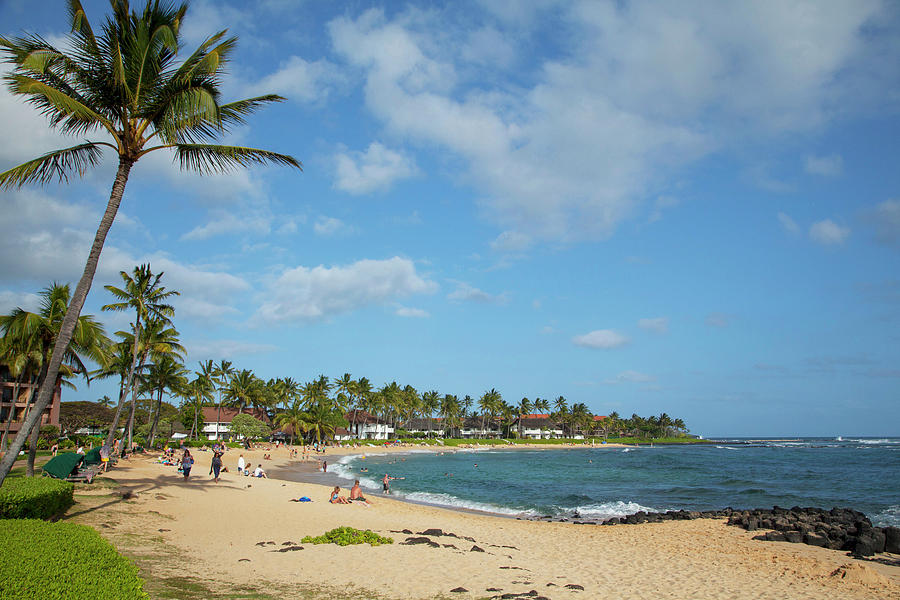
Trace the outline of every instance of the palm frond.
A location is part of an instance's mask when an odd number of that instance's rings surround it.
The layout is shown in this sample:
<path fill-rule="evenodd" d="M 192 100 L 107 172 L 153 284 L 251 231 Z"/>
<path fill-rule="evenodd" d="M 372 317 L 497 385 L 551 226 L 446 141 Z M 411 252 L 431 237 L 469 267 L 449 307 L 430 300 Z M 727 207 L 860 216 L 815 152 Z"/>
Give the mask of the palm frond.
<path fill-rule="evenodd" d="M 87 142 L 73 147 L 53 151 L 4 172 L 0 174 L 0 189 L 7 189 L 20 187 L 26 184 L 36 182 L 44 185 L 55 179 L 62 181 L 68 181 L 69 172 L 76 172 L 79 176 L 83 176 L 87 169 L 100 163 L 102 154 L 100 146 L 110 144 L 102 143 Z"/>
<path fill-rule="evenodd" d="M 223 130 L 227 130 L 229 125 L 234 124 L 243 125 L 245 122 L 244 117 L 255 112 L 265 104 L 273 102 L 283 102 L 287 98 L 274 94 L 265 95 L 241 100 L 219 106 L 219 113 L 220 125 Z"/>
<path fill-rule="evenodd" d="M 202 174 L 217 173 L 224 173 L 238 167 L 245 167 L 257 164 L 271 163 L 295 167 L 302 170 L 302 164 L 291 156 L 264 150 L 243 147 L 205 144 L 177 144 L 173 146 L 182 169 L 196 171 Z"/>
<path fill-rule="evenodd" d="M 4 77 L 12 94 L 28 96 L 28 101 L 40 109 L 42 113 L 53 118 L 73 118 L 88 123 L 98 123 L 112 131 L 112 127 L 107 119 L 77 99 L 62 91 L 44 82 L 32 77 L 18 73 L 11 73 Z"/>
<path fill-rule="evenodd" d="M 71 29 L 74 34 L 92 46 L 94 53 L 97 53 L 96 39 L 85 12 L 79 0 L 68 0 L 68 9 L 71 25 Z"/>

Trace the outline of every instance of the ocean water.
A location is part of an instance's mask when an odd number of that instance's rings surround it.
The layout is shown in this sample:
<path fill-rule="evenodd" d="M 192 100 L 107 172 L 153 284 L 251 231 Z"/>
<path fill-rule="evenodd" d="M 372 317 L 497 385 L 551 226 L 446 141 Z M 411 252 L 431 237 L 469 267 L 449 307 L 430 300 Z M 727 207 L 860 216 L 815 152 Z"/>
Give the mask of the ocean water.
<path fill-rule="evenodd" d="M 391 482 L 392 494 L 412 501 L 525 517 L 548 515 L 571 517 L 577 512 L 582 519 L 602 520 L 639 511 L 698 510 L 783 506 L 848 507 L 865 512 L 876 526 L 900 525 L 900 438 L 858 438 L 830 439 L 763 440 L 725 439 L 709 445 L 640 447 L 632 448 L 578 448 L 532 451 L 477 450 L 447 450 L 442 454 L 415 450 L 407 454 L 379 454 L 377 446 L 360 450 L 366 454 L 344 457 L 328 469 L 346 479 L 359 478 L 363 486 L 379 493 L 385 472 L 400 479 Z"/>

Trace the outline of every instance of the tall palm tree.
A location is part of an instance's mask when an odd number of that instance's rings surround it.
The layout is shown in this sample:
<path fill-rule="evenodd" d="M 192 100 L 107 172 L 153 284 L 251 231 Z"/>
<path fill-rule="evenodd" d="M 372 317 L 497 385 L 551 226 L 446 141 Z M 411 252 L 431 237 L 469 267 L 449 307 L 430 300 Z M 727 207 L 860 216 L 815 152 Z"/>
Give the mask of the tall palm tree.
<path fill-rule="evenodd" d="M 237 407 L 240 413 L 245 406 L 252 405 L 255 398 L 258 393 L 258 389 L 259 383 L 257 378 L 251 370 L 244 369 L 231 375 L 224 397 L 226 403 L 233 407 Z"/>
<path fill-rule="evenodd" d="M 126 381 L 126 389 L 132 389 L 133 396 L 134 379 L 140 355 L 137 347 L 142 338 L 142 330 L 150 320 L 168 323 L 170 318 L 174 313 L 174 308 L 166 302 L 173 296 L 179 295 L 178 291 L 168 290 L 159 283 L 164 273 L 153 274 L 149 263 L 136 266 L 131 275 L 124 271 L 119 272 L 124 284 L 121 288 L 110 285 L 103 286 L 119 301 L 102 306 L 102 310 L 120 312 L 132 310 L 135 312 L 135 320 L 132 325 L 133 331 L 132 361 Z M 120 395 L 119 405 L 107 439 L 107 444 L 111 444 L 114 437 L 124 397 Z"/>
<path fill-rule="evenodd" d="M 145 322 L 139 339 L 132 332 L 116 332 L 124 341 L 136 350 L 135 367 L 131 390 L 132 400 L 129 418 L 126 426 L 127 444 L 123 444 L 122 449 L 130 448 L 133 440 L 134 419 L 137 406 L 137 383 L 146 384 L 147 378 L 146 370 L 150 367 L 152 362 L 158 361 L 163 355 L 174 355 L 180 359 L 184 350 L 183 346 L 179 343 L 178 332 L 172 327 L 167 319 L 151 318 Z"/>
<path fill-rule="evenodd" d="M 33 394 L 33 382 L 41 365 L 40 351 L 36 348 L 34 339 L 13 339 L 9 336 L 4 336 L 0 341 L 0 364 L 5 364 L 14 380 L 12 399 L 12 404 L 9 410 L 0 443 L 0 454 L 6 453 L 10 428 L 16 417 L 16 405 L 19 400 L 21 387 L 27 381 L 29 385 L 26 408 Z"/>
<path fill-rule="evenodd" d="M 183 391 L 193 410 L 193 422 L 190 436 L 195 438 L 199 436 L 199 415 L 205 402 L 213 400 L 213 393 L 214 385 L 212 380 L 208 373 L 203 369 L 205 362 L 200 362 L 201 370 L 194 373 L 195 377 L 183 390 Z M 211 364 L 212 360 L 206 361 Z"/>
<path fill-rule="evenodd" d="M 221 417 L 221 409 L 223 394 L 230 384 L 230 380 L 235 371 L 232 367 L 232 363 L 221 358 L 220 362 L 211 373 L 214 382 L 218 393 L 216 425 L 216 441 L 219 437 Z"/>
<path fill-rule="evenodd" d="M 162 405 L 162 397 L 165 390 L 174 392 L 185 385 L 187 381 L 186 376 L 188 372 L 181 363 L 176 360 L 171 354 L 165 354 L 151 365 L 148 374 L 148 381 L 156 392 L 157 396 L 153 417 L 148 439 L 149 446 L 153 448 Z"/>
<path fill-rule="evenodd" d="M 289 426 L 291 427 L 291 445 L 294 445 L 294 439 L 298 432 L 306 432 L 308 420 L 306 413 L 303 409 L 299 398 L 295 398 L 289 407 L 278 414 L 275 419 L 275 423 L 280 426 L 282 431 Z"/>
<path fill-rule="evenodd" d="M 14 70 L 4 78 L 11 93 L 23 97 L 49 118 L 51 126 L 78 138 L 100 131 L 106 139 L 82 142 L 74 146 L 54 151 L 0 173 L 0 187 L 7 188 L 66 179 L 73 173 L 81 175 L 100 162 L 103 148 L 110 148 L 118 155 L 118 168 L 106 209 L 96 233 L 85 267 L 67 312 L 48 367 L 49 380 L 55 381 L 95 274 L 105 239 L 118 211 L 131 170 L 142 156 L 157 150 L 173 152 L 181 167 L 202 173 L 223 172 L 260 163 L 274 163 L 300 168 L 300 163 L 290 156 L 253 148 L 210 144 L 234 125 L 243 125 L 245 117 L 267 103 L 284 100 L 278 95 L 268 95 L 227 103 L 220 103 L 220 81 L 237 40 L 222 31 L 210 37 L 180 63 L 176 60 L 182 44 L 180 28 L 187 10 L 187 3 L 176 7 L 153 0 L 148 0 L 142 12 L 131 12 L 127 0 L 111 0 L 112 13 L 97 37 L 79 0 L 67 0 L 72 29 L 63 52 L 39 36 L 0 39 L 0 51 Z M 12 449 L 0 463 L 0 483 L 5 478 L 26 438 L 20 431 Z M 38 416 L 51 401 L 51 389 L 38 393 Z M 37 416 L 21 430 L 33 428 Z"/>
<path fill-rule="evenodd" d="M 440 395 L 435 389 L 422 394 L 421 400 L 423 412 L 428 421 L 428 437 L 431 437 L 433 415 L 440 407 Z"/>
<path fill-rule="evenodd" d="M 68 285 L 53 283 L 39 294 L 41 299 L 38 312 L 33 313 L 17 307 L 8 315 L 0 316 L 0 332 L 9 345 L 21 348 L 28 348 L 33 351 L 32 358 L 39 361 L 39 369 L 32 390 L 36 387 L 39 401 L 43 389 L 48 389 L 52 393 L 62 381 L 61 373 L 80 373 L 89 379 L 89 373 L 82 360 L 82 355 L 99 364 L 106 358 L 102 350 L 110 343 L 102 326 L 90 315 L 79 316 L 63 354 L 63 361 L 51 378 L 50 367 L 51 357 L 61 332 L 71 298 Z M 36 402 L 29 408 L 25 408 L 28 412 L 21 429 L 9 451 L 18 453 L 27 436 L 31 435 L 27 472 L 28 476 L 34 475 L 34 462 L 39 431 L 39 423 L 46 405 L 42 407 Z M 21 445 L 17 447 L 21 437 Z"/>
<path fill-rule="evenodd" d="M 492 422 L 494 417 L 499 412 L 502 406 L 502 396 L 496 389 L 492 388 L 492 389 L 484 393 L 479 400 L 479 407 L 482 411 L 482 435 L 484 435 L 485 418 L 489 415 Z"/>

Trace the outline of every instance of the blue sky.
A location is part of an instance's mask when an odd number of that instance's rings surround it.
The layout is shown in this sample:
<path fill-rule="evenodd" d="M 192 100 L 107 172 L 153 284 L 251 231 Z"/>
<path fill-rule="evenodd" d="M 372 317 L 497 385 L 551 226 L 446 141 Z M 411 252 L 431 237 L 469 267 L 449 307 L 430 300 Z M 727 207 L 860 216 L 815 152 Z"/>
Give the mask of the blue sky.
<path fill-rule="evenodd" d="M 265 0 L 258 2 L 193 2 L 182 29 L 190 51 L 219 28 L 240 36 L 224 89 L 229 100 L 272 92 L 289 98 L 259 113 L 226 141 L 289 153 L 304 162 L 304 173 L 271 167 L 206 179 L 179 172 L 168 155 L 148 156 L 135 166 L 84 312 L 100 316 L 112 332 L 127 326 L 126 317 L 99 312 L 119 271 L 148 260 L 169 288 L 180 291 L 175 322 L 189 351 L 188 362 L 224 358 L 265 378 L 350 375 L 476 398 L 493 387 L 508 401 L 562 395 L 599 413 L 679 415 L 696 434 L 713 435 L 898 435 L 900 419 L 900 119 L 900 10 L 891 2 L 630 2 L 496 1 L 353 3 Z M 77 282 L 112 181 L 115 166 L 111 155 L 103 166 L 71 184 L 0 192 L 5 227 L 0 242 L 0 310 L 35 307 L 36 292 L 53 281 Z M 73 142 L 49 131 L 40 116 L 3 90 L 0 95 L 0 170 Z M 67 32 L 64 3 L 7 0 L 0 5 L 0 34 L 35 32 L 57 41 Z M 115 395 L 115 383 L 96 382 L 65 394 L 66 401 Z M 95 28 L 109 4 L 84 2 Z"/>

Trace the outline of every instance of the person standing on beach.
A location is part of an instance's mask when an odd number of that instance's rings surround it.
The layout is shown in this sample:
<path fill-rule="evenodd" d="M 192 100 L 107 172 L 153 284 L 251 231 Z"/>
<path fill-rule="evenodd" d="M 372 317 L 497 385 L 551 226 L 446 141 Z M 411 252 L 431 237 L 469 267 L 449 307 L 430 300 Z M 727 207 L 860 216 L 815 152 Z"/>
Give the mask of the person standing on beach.
<path fill-rule="evenodd" d="M 392 477 L 391 477 L 387 474 L 386 473 L 382 481 L 383 485 L 383 493 L 386 494 L 390 494 L 390 481 L 396 478 Z"/>
<path fill-rule="evenodd" d="M 327 461 L 323 461 L 322 466 L 323 473 L 326 473 L 327 471 Z"/>
<path fill-rule="evenodd" d="M 238 469 L 239 473 L 243 475 L 244 473 L 246 464 L 243 456 L 242 453 L 239 457 L 238 462 Z"/>
<path fill-rule="evenodd" d="M 188 480 L 189 476 L 194 460 L 191 455 L 189 450 L 185 449 L 182 459 L 182 469 L 184 480 Z"/>

